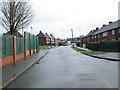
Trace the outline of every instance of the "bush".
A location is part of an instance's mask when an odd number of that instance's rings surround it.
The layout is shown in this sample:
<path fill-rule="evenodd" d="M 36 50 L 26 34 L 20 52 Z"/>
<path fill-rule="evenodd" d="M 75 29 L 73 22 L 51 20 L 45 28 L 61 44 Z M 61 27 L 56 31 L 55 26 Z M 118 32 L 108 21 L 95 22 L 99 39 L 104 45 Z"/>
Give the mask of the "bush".
<path fill-rule="evenodd" d="M 88 49 L 94 50 L 97 51 L 112 52 L 120 52 L 120 41 L 102 41 L 100 42 L 91 42 L 86 44 L 88 45 L 86 45 Z"/>
<path fill-rule="evenodd" d="M 100 49 L 100 42 L 89 42 L 91 43 L 87 43 L 86 47 L 89 49 L 96 51 L 99 51 Z"/>
<path fill-rule="evenodd" d="M 80 42 L 78 42 L 77 41 L 76 46 L 80 47 Z"/>

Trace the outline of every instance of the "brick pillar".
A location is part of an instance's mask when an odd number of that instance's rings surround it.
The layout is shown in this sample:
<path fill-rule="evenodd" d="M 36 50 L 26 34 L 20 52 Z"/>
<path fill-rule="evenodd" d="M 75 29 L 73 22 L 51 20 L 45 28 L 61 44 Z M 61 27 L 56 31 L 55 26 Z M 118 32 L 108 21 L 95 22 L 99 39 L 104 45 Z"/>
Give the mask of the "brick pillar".
<path fill-rule="evenodd" d="M 14 35 L 13 40 L 13 62 L 15 66 L 16 56 L 17 56 L 16 53 L 16 37 Z"/>
<path fill-rule="evenodd" d="M 55 39 L 54 40 L 54 46 L 56 46 Z"/>
<path fill-rule="evenodd" d="M 25 37 L 24 40 L 24 57 L 26 61 L 27 53 L 26 55 L 27 52 L 26 41 Z"/>
<path fill-rule="evenodd" d="M 50 47 L 52 45 L 51 41 L 51 37 L 50 40 Z"/>

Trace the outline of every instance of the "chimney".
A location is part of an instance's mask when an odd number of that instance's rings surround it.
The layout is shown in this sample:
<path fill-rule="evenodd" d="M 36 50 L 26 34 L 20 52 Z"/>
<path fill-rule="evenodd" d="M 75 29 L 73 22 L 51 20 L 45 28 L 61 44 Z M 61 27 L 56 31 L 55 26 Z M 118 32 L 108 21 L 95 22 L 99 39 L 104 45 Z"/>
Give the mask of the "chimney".
<path fill-rule="evenodd" d="M 99 30 L 98 26 L 97 28 L 96 26 L 96 31 Z"/>
<path fill-rule="evenodd" d="M 103 24 L 103 27 L 107 26 L 105 25 L 107 24 Z"/>
<path fill-rule="evenodd" d="M 114 23 L 110 21 L 109 24 Z"/>

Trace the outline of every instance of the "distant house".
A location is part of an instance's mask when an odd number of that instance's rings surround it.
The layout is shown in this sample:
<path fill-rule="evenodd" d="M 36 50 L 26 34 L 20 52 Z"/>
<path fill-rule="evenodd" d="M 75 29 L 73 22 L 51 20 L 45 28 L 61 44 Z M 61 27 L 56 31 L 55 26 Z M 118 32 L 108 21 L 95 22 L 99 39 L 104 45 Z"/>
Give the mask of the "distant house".
<path fill-rule="evenodd" d="M 84 41 L 86 42 L 90 42 L 103 41 L 109 41 L 116 40 L 120 40 L 120 20 L 113 22 L 109 22 L 109 24 L 108 25 L 104 25 L 99 29 L 97 28 L 96 30 L 90 31 L 90 33 L 84 37 Z"/>
<path fill-rule="evenodd" d="M 46 39 L 46 43 L 47 45 L 51 45 L 51 37 L 46 33 L 45 32 Z"/>
<path fill-rule="evenodd" d="M 37 35 L 39 39 L 39 45 L 46 45 L 47 43 L 47 38 L 45 34 L 44 36 L 44 34 L 41 30 L 38 35 Z"/>
<path fill-rule="evenodd" d="M 13 35 L 19 38 L 23 37 L 23 35 L 21 35 L 17 30 L 16 33 L 15 31 Z M 6 32 L 8 33 L 3 33 L 3 35 L 11 35 L 10 32 Z"/>
<path fill-rule="evenodd" d="M 55 37 L 51 34 L 50 33 L 51 41 L 52 46 L 54 44 L 55 46 Z"/>
<path fill-rule="evenodd" d="M 84 38 L 86 42 L 90 42 L 99 41 L 97 39 L 93 34 L 98 31 L 98 28 L 95 29 L 97 30 L 91 30 Z"/>
<path fill-rule="evenodd" d="M 71 42 L 75 43 L 80 42 L 80 38 L 76 37 L 74 38 L 67 38 L 67 42 L 70 42 L 73 43 Z"/>

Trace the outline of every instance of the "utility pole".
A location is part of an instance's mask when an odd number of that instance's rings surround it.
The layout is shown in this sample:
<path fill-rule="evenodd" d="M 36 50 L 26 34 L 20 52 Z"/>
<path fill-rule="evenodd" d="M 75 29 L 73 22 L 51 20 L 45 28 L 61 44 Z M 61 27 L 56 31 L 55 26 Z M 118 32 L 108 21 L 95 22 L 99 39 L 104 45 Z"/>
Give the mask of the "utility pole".
<path fill-rule="evenodd" d="M 71 29 L 72 37 L 72 43 L 74 43 L 73 36 L 73 29 Z"/>
<path fill-rule="evenodd" d="M 32 33 L 33 27 L 29 27 L 31 28 L 31 35 Z"/>

